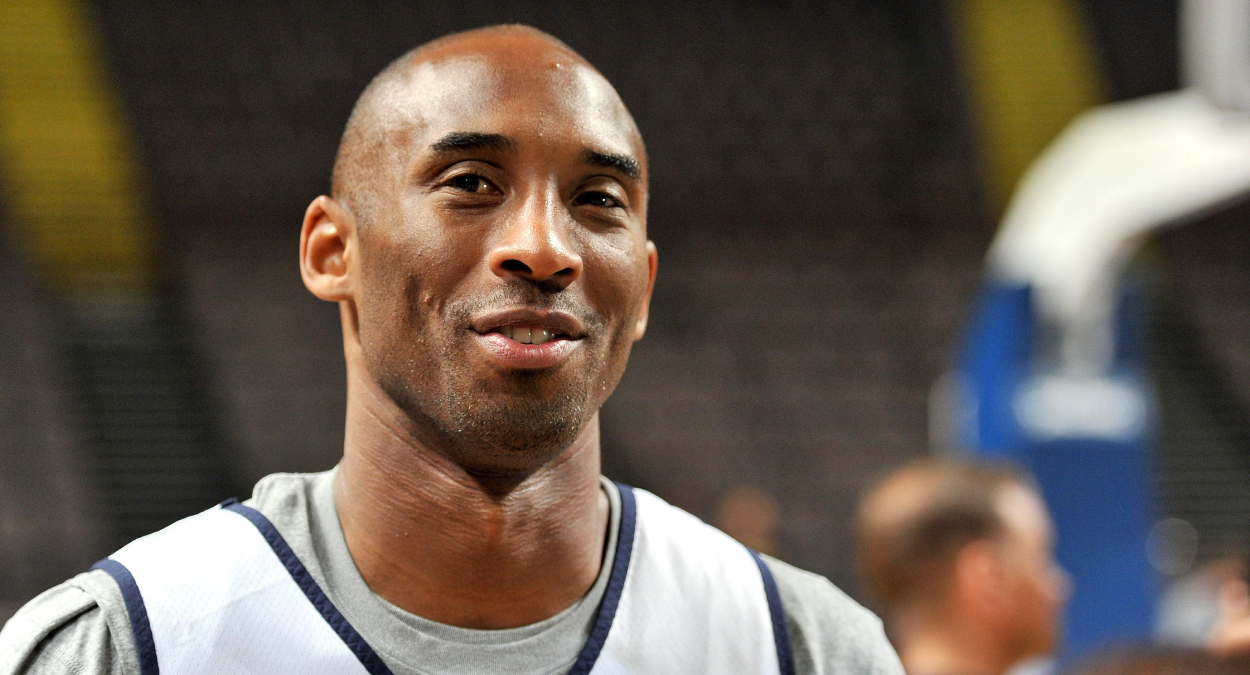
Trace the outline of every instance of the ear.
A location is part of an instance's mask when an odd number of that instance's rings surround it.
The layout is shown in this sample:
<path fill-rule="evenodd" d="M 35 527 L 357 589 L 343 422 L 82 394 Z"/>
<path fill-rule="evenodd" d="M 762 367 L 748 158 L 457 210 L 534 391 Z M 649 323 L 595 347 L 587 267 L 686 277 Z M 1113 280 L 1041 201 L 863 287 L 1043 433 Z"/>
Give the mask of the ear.
<path fill-rule="evenodd" d="M 649 318 L 649 307 L 656 277 L 658 262 L 658 252 L 654 242 L 647 240 L 646 245 L 648 260 L 648 282 L 644 298 L 636 322 L 634 340 L 640 340 L 645 334 Z"/>
<path fill-rule="evenodd" d="M 327 301 L 343 301 L 353 299 L 351 267 L 356 247 L 356 231 L 354 219 L 349 210 L 332 198 L 324 195 L 317 198 L 307 207 L 303 222 L 300 241 L 300 263 L 301 273 L 305 286 L 314 296 Z"/>
<path fill-rule="evenodd" d="M 988 540 L 977 540 L 966 545 L 957 553 L 954 565 L 956 592 L 968 606 L 975 607 L 977 611 L 988 614 L 997 614 L 1002 607 L 1010 605 L 1008 581 L 1002 558 L 1002 552 L 996 542 Z"/>

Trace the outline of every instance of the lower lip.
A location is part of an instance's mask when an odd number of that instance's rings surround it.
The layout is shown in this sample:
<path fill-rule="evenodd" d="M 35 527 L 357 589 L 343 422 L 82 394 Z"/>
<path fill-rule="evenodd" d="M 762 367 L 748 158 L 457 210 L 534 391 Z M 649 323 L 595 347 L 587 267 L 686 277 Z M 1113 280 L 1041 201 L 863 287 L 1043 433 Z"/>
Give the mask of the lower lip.
<path fill-rule="evenodd" d="M 526 344 L 515 341 L 499 333 L 477 334 L 478 339 L 488 353 L 498 362 L 506 367 L 525 369 L 539 369 L 555 366 L 565 361 L 578 346 L 579 341 L 561 338 L 554 339 L 540 345 Z"/>

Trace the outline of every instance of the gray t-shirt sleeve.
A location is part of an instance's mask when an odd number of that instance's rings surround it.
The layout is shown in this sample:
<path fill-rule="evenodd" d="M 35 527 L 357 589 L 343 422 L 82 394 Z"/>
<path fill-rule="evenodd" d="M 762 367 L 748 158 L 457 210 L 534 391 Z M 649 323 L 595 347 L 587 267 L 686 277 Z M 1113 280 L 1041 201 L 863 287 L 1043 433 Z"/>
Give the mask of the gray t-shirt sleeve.
<path fill-rule="evenodd" d="M 795 567 L 767 556 L 762 556 L 774 578 L 785 610 L 797 675 L 903 675 L 903 669 L 896 653 L 886 637 L 880 620 L 871 612 L 853 600 L 824 577 Z"/>
<path fill-rule="evenodd" d="M 105 572 L 97 570 L 82 574 L 36 597 L 16 613 L 0 631 L 0 675 L 131 675 L 139 673 L 137 654 L 123 598 L 114 580 Z"/>

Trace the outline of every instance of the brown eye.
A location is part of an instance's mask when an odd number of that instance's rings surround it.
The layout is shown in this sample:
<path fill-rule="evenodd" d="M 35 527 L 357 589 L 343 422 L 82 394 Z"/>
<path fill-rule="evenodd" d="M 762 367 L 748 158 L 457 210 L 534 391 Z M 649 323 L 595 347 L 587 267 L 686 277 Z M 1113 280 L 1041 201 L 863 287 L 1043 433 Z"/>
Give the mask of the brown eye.
<path fill-rule="evenodd" d="M 448 184 L 452 188 L 466 192 L 478 194 L 484 194 L 492 191 L 493 187 L 486 179 L 481 176 L 474 174 L 462 174 L 451 179 Z"/>
<path fill-rule="evenodd" d="M 605 208 L 623 208 L 623 204 L 615 198 L 607 193 L 599 191 L 588 191 L 580 195 L 575 199 L 575 203 L 600 207 Z"/>

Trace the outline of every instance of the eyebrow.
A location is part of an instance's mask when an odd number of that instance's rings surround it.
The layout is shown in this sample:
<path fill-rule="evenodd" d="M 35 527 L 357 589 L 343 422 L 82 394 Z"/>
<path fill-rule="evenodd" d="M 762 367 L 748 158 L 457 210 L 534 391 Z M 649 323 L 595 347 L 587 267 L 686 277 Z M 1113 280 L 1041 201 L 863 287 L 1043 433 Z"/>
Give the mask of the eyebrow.
<path fill-rule="evenodd" d="M 476 150 L 516 151 L 517 145 L 514 140 L 501 134 L 480 132 L 450 132 L 430 146 L 431 151 L 438 154 Z M 638 161 L 630 156 L 590 150 L 585 150 L 582 159 L 586 164 L 615 170 L 636 181 L 641 175 L 641 168 Z"/>
<path fill-rule="evenodd" d="M 629 156 L 588 150 L 583 155 L 583 160 L 586 164 L 615 170 L 633 179 L 640 179 L 641 169 L 638 161 Z"/>
<path fill-rule="evenodd" d="M 477 132 L 451 132 L 432 144 L 430 148 L 435 154 L 443 154 L 461 151 L 478 150 L 516 151 L 516 143 L 510 138 L 500 134 Z"/>

